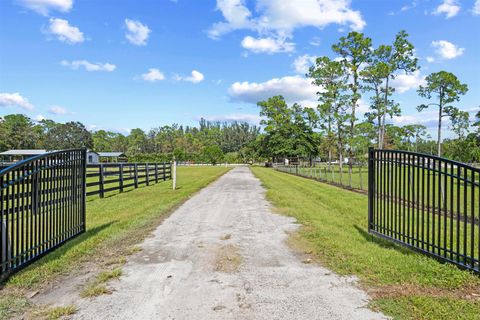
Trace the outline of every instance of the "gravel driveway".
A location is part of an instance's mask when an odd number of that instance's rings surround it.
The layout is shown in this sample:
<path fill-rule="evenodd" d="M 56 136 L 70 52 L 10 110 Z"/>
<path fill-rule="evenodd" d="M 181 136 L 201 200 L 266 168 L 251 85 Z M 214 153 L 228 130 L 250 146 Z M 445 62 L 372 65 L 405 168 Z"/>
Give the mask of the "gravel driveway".
<path fill-rule="evenodd" d="M 111 282 L 112 294 L 78 301 L 79 310 L 73 318 L 82 319 L 385 319 L 383 315 L 367 309 L 368 296 L 355 286 L 355 279 L 340 277 L 319 265 L 302 263 L 302 257 L 289 249 L 285 243 L 288 234 L 299 228 L 294 219 L 272 213 L 269 203 L 265 200 L 264 189 L 248 168 L 235 168 L 190 199 L 173 213 L 141 246 L 143 250 L 130 257 L 123 269 L 123 276 L 118 280 Z"/>

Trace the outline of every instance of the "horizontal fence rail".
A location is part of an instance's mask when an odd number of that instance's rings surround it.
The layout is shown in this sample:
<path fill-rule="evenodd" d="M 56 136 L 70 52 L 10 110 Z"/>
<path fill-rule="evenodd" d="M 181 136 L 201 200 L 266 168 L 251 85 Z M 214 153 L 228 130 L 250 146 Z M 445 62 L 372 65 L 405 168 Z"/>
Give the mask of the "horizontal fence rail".
<path fill-rule="evenodd" d="M 137 188 L 140 186 L 153 184 L 171 179 L 172 165 L 167 161 L 162 163 L 114 163 L 92 164 L 87 165 L 87 196 L 99 195 L 102 199 L 107 193 L 117 191 L 122 192 L 128 189 Z"/>
<path fill-rule="evenodd" d="M 0 279 L 5 277 L 85 231 L 85 193 L 86 151 L 83 149 L 52 152 L 30 158 L 0 171 Z"/>
<path fill-rule="evenodd" d="M 415 249 L 443 261 L 452 263 L 463 268 L 480 273 L 480 168 L 438 157 L 413 152 L 370 149 L 369 154 L 368 188 L 369 192 L 369 232 Z"/>
<path fill-rule="evenodd" d="M 368 166 L 360 164 L 352 165 L 352 169 L 351 172 L 348 164 L 344 164 L 341 166 L 337 163 L 317 163 L 313 166 L 291 165 L 275 164 L 274 169 L 284 172 L 312 179 L 331 184 L 348 189 L 354 189 L 360 191 L 367 191 Z"/>

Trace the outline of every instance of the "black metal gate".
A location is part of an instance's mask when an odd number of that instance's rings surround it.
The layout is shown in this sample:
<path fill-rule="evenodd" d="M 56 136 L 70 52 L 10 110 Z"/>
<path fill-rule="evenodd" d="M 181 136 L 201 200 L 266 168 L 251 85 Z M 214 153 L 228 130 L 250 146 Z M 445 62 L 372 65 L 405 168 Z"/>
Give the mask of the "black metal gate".
<path fill-rule="evenodd" d="M 0 171 L 0 279 L 19 269 L 85 231 L 85 201 L 86 149 L 75 149 L 48 153 L 27 159 Z"/>
<path fill-rule="evenodd" d="M 475 272 L 480 272 L 480 169 L 456 161 L 424 154 L 402 151 L 369 149 L 369 232 L 405 245 L 444 261 L 452 263 Z"/>

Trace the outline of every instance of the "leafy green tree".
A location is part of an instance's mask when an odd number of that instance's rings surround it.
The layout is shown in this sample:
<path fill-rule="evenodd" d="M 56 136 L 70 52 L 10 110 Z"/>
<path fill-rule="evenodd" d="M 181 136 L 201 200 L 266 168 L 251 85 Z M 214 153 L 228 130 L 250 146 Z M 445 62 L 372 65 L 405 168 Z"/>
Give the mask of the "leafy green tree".
<path fill-rule="evenodd" d="M 475 129 L 476 128 L 475 130 L 478 136 L 479 135 L 480 137 L 480 111 L 478 111 L 475 115 L 475 119 L 472 125 Z M 480 107 L 479 108 L 480 110 Z"/>
<path fill-rule="evenodd" d="M 371 70 L 376 77 L 383 77 L 383 88 L 380 90 L 383 97 L 383 103 L 377 105 L 377 117 L 380 117 L 379 132 L 379 148 L 383 148 L 384 143 L 386 120 L 386 116 L 399 113 L 398 105 L 391 101 L 391 95 L 394 90 L 391 86 L 391 80 L 395 79 L 399 72 L 409 74 L 419 69 L 418 64 L 418 60 L 415 56 L 414 46 L 408 40 L 408 34 L 404 31 L 400 31 L 396 36 L 393 45 L 380 45 L 374 52 L 374 57 L 372 63 L 375 69 Z"/>
<path fill-rule="evenodd" d="M 417 91 L 419 96 L 431 100 L 434 96 L 438 102 L 420 105 L 416 108 L 419 112 L 432 106 L 438 107 L 438 123 L 437 146 L 437 155 L 441 157 L 441 140 L 442 118 L 452 115 L 457 109 L 449 104 L 460 101 L 460 96 L 465 94 L 468 90 L 468 86 L 466 84 L 462 84 L 456 76 L 452 73 L 444 71 L 429 74 L 427 77 L 425 86 L 420 86 Z"/>
<path fill-rule="evenodd" d="M 348 138 L 347 142 L 349 146 L 348 150 L 349 158 L 349 171 L 352 172 L 352 168 L 354 155 L 353 146 L 355 135 L 356 111 L 358 107 L 358 102 L 361 98 L 360 87 L 361 76 L 360 75 L 362 66 L 370 62 L 372 50 L 371 51 L 372 42 L 371 38 L 367 37 L 362 33 L 352 31 L 345 37 L 341 37 L 338 43 L 337 43 L 332 46 L 333 51 L 342 57 L 342 62 L 345 66 L 347 71 L 350 76 L 351 80 L 348 85 L 350 92 L 349 97 L 351 101 L 349 119 L 350 125 Z"/>
<path fill-rule="evenodd" d="M 351 99 L 348 93 L 348 73 L 345 64 L 339 61 L 332 60 L 327 57 L 320 57 L 316 59 L 316 64 L 310 68 L 308 75 L 312 79 L 312 83 L 322 88 L 317 94 L 319 102 L 318 110 L 319 114 L 319 122 L 320 128 L 324 130 L 326 134 L 325 140 L 328 150 L 328 154 L 329 166 L 332 159 L 333 148 L 336 148 L 339 156 L 340 166 L 342 166 L 345 141 L 346 126 L 345 122 L 351 118 L 347 112 L 348 105 Z"/>
<path fill-rule="evenodd" d="M 64 124 L 59 124 L 50 129 L 46 135 L 45 144 L 45 148 L 48 150 L 56 150 L 76 148 L 80 148 L 85 147 L 90 149 L 93 148 L 93 140 L 91 134 L 85 127 L 82 123 L 78 122 L 68 122 Z"/>
<path fill-rule="evenodd" d="M 10 149 L 30 149 L 35 148 L 38 138 L 38 133 L 34 129 L 34 124 L 32 120 L 26 116 L 21 114 L 10 114 L 12 115 L 7 115 L 0 119 L 0 146 L 3 150 Z"/>
<path fill-rule="evenodd" d="M 411 146 L 412 148 L 412 140 L 414 137 L 415 141 L 415 151 L 418 152 L 418 145 L 421 140 L 430 136 L 427 133 L 427 128 L 423 125 L 415 124 L 411 124 L 413 125 L 405 125 L 403 128 L 404 134 L 407 141 L 407 148 L 409 151 Z"/>
<path fill-rule="evenodd" d="M 128 139 L 128 153 L 131 155 L 135 155 L 145 153 L 147 149 L 147 137 L 145 133 L 142 129 L 138 128 L 136 128 L 131 130 L 130 134 L 127 139 Z"/>
<path fill-rule="evenodd" d="M 468 132 L 470 126 L 469 113 L 455 108 L 455 109 L 452 110 L 450 118 L 451 122 L 451 127 L 452 131 L 456 134 L 459 140 L 463 140 Z"/>
<path fill-rule="evenodd" d="M 367 66 L 361 71 L 361 75 L 363 82 L 362 90 L 372 93 L 370 97 L 370 110 L 365 115 L 366 119 L 370 122 L 374 123 L 376 119 L 377 139 L 378 147 L 382 149 L 383 143 L 383 131 L 382 122 L 385 116 L 393 117 L 401 114 L 400 106 L 391 97 L 395 89 L 391 87 L 385 88 L 385 79 L 389 76 L 390 68 L 382 59 L 382 50 L 377 49 L 373 52 L 372 57 L 371 64 Z M 385 100 L 385 95 L 387 96 L 387 100 Z"/>
<path fill-rule="evenodd" d="M 310 109 L 304 108 L 297 104 L 289 107 L 282 96 L 275 96 L 270 98 L 266 101 L 262 101 L 257 104 L 261 109 L 260 114 L 264 119 L 260 122 L 264 126 L 265 135 L 260 141 L 265 150 L 265 154 L 272 158 L 279 157 L 306 156 L 312 157 L 318 153 L 318 144 L 316 140 L 317 136 L 313 130 L 314 119 Z"/>
<path fill-rule="evenodd" d="M 372 142 L 375 138 L 376 134 L 376 130 L 373 124 L 367 120 L 363 122 L 359 123 L 355 126 L 355 133 L 354 138 L 352 142 L 352 145 L 357 154 L 357 158 L 359 156 L 362 158 L 368 154 L 368 149 L 372 144 Z"/>
<path fill-rule="evenodd" d="M 112 140 L 107 131 L 103 130 L 99 130 L 93 133 L 92 132 L 92 137 L 94 146 L 94 150 L 98 152 L 104 152 L 115 151 L 113 150 L 112 149 Z"/>
<path fill-rule="evenodd" d="M 219 145 L 213 144 L 211 145 L 207 145 L 204 150 L 204 154 L 206 158 L 207 161 L 213 165 L 220 163 L 223 159 L 224 155 Z"/>

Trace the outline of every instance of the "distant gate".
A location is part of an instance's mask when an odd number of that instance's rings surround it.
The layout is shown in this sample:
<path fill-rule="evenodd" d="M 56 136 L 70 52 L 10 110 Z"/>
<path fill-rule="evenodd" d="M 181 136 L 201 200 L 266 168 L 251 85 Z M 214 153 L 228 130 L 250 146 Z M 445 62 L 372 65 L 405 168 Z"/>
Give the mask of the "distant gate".
<path fill-rule="evenodd" d="M 480 269 L 480 169 L 458 162 L 430 155 L 403 151 L 369 149 L 369 221 L 368 226 L 369 232 L 400 243 L 442 260 L 479 273 Z"/>
<path fill-rule="evenodd" d="M 78 235 L 85 231 L 86 159 L 86 149 L 75 149 L 48 153 L 30 158 L 0 171 L 0 278 L 3 278 L 12 272 L 21 268 Z"/>

